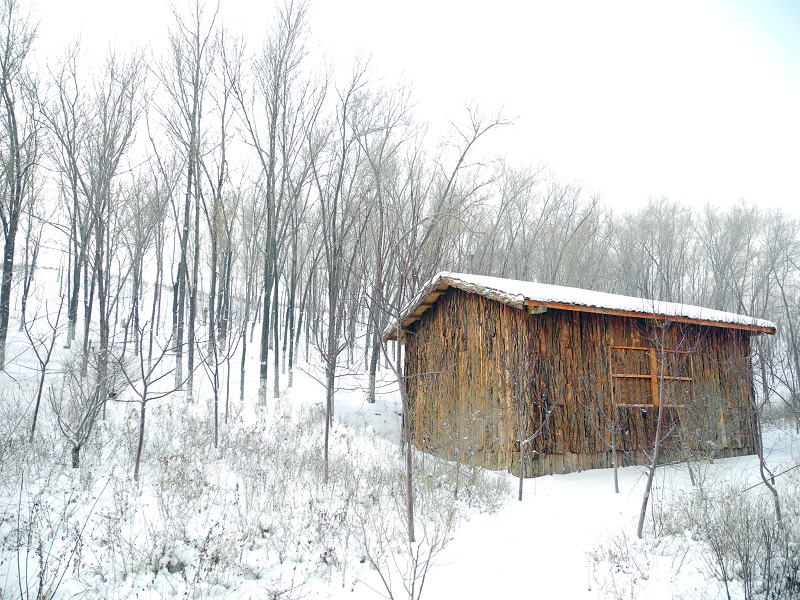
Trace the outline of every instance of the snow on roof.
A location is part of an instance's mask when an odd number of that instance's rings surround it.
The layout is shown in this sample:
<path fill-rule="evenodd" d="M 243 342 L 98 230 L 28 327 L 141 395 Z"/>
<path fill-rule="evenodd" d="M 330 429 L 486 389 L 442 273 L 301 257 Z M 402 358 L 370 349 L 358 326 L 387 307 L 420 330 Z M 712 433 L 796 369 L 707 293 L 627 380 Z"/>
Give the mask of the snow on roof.
<path fill-rule="evenodd" d="M 576 288 L 494 277 L 451 272 L 440 272 L 429 281 L 403 311 L 401 321 L 404 327 L 416 321 L 449 286 L 477 294 L 519 308 L 540 306 L 545 307 L 637 317 L 658 317 L 709 325 L 715 325 L 768 333 L 775 333 L 776 325 L 769 321 L 748 316 L 685 304 L 633 297 Z M 386 332 L 385 337 L 392 340 L 396 337 L 394 324 Z"/>

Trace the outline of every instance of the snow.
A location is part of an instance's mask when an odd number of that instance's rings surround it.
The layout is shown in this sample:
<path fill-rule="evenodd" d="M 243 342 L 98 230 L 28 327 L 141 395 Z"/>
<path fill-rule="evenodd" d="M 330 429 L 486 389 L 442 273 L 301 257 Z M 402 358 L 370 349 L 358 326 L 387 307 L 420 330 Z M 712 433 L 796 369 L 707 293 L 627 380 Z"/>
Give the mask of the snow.
<path fill-rule="evenodd" d="M 239 403 L 238 358 L 231 363 L 230 421 L 222 424 L 220 449 L 211 447 L 209 380 L 199 370 L 192 404 L 179 395 L 149 404 L 141 483 L 132 481 L 132 468 L 138 423 L 134 405 L 114 402 L 83 455 L 83 468 L 74 471 L 49 405 L 43 404 L 35 444 L 26 443 L 37 366 L 26 341 L 12 322 L 10 364 L 0 383 L 0 598 L 18 597 L 18 574 L 34 583 L 39 567 L 38 548 L 54 554 L 80 539 L 73 561 L 52 559 L 51 571 L 65 574 L 54 598 L 260 598 L 283 592 L 285 598 L 369 600 L 388 596 L 379 576 L 364 553 L 387 544 L 377 562 L 392 576 L 394 597 L 403 597 L 404 551 L 399 401 L 391 371 L 379 371 L 376 403 L 365 402 L 367 382 L 357 363 L 340 371 L 331 438 L 331 481 L 324 485 L 320 470 L 324 391 L 319 363 L 301 359 L 290 390 L 283 374 L 281 396 L 257 406 L 257 344 L 249 345 L 244 405 Z M 644 541 L 634 536 L 644 483 L 644 467 L 620 468 L 620 494 L 614 494 L 611 469 L 525 479 L 523 501 L 516 500 L 518 480 L 509 474 L 462 466 L 464 483 L 455 500 L 451 475 L 457 465 L 414 452 L 419 532 L 433 533 L 438 511 L 453 509 L 455 518 L 426 578 L 422 598 L 619 598 L 725 598 L 722 583 L 709 575 L 702 544 L 692 532 L 655 536 L 658 515 L 693 492 L 685 465 L 664 466 L 657 471 Z M 759 482 L 757 458 L 749 456 L 695 463 L 710 490 L 734 483 L 743 488 Z M 764 440 L 770 467 L 777 473 L 800 462 L 800 437 L 784 424 L 769 428 Z M 789 485 L 797 470 L 776 480 L 787 505 L 800 508 L 800 482 Z M 58 344 L 48 383 L 58 386 L 58 368 L 71 354 Z M 369 547 L 358 540 L 360 522 L 370 527 Z M 462 283 L 487 288 L 485 278 Z M 765 494 L 762 485 L 746 493 Z"/>
<path fill-rule="evenodd" d="M 487 297 L 522 309 L 526 301 L 534 303 L 556 303 L 574 306 L 673 317 L 680 317 L 729 324 L 752 326 L 775 330 L 776 326 L 773 322 L 748 316 L 685 304 L 626 296 L 577 288 L 487 276 L 444 271 L 437 274 L 428 282 L 402 312 L 402 321 L 412 314 L 433 290 L 450 286 Z"/>
<path fill-rule="evenodd" d="M 666 550 L 664 556 L 653 550 L 654 539 L 636 540 L 635 533 L 645 478 L 644 467 L 627 467 L 619 470 L 620 494 L 614 494 L 610 468 L 563 475 L 545 476 L 525 481 L 523 502 L 511 499 L 495 514 L 479 514 L 462 526 L 444 555 L 428 590 L 432 598 L 538 597 L 545 598 L 604 598 L 610 596 L 610 571 L 594 557 L 601 545 L 617 543 L 621 538 L 643 556 L 641 568 L 647 578 L 636 577 L 634 598 L 653 599 L 702 596 L 699 586 L 706 592 L 707 577 L 702 575 L 696 562 L 678 566 L 676 556 Z M 717 460 L 710 466 L 709 480 L 757 483 L 757 457 L 747 456 Z M 686 467 L 665 467 L 658 471 L 651 503 L 656 504 L 692 488 Z M 781 431 L 772 431 L 768 443 L 773 452 L 770 465 L 795 464 L 800 456 L 800 437 Z"/>

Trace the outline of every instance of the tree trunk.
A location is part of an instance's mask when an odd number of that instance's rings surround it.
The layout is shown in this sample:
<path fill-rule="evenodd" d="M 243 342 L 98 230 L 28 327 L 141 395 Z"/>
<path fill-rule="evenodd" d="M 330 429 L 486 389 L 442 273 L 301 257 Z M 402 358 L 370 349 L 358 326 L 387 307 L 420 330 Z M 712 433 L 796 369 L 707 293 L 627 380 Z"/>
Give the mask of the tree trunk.
<path fill-rule="evenodd" d="M 779 495 L 774 484 L 774 475 L 768 478 L 765 472 L 766 466 L 763 450 L 763 439 L 761 429 L 759 412 L 751 390 L 751 401 L 752 423 L 755 449 L 759 460 L 759 473 L 762 481 L 769 491 L 772 496 L 773 503 L 776 516 L 776 522 L 780 524 L 782 521 L 782 513 Z"/>
<path fill-rule="evenodd" d="M 380 356 L 380 337 L 377 331 L 377 328 L 373 329 L 371 349 L 369 364 L 369 375 L 367 401 L 374 404 L 376 400 L 375 396 L 377 368 Z"/>
<path fill-rule="evenodd" d="M 250 309 L 251 293 L 250 284 L 246 283 L 247 287 L 245 295 L 245 306 L 242 318 L 241 341 L 240 385 L 239 394 L 240 404 L 244 402 L 245 380 L 246 359 L 247 345 L 247 327 Z"/>
<path fill-rule="evenodd" d="M 216 232 L 212 230 L 210 235 L 211 241 L 210 272 L 210 280 L 208 310 L 208 317 L 207 326 L 208 332 L 207 353 L 212 354 L 216 342 L 216 309 L 217 281 L 218 247 Z M 216 215 L 216 206 L 213 211 Z"/>
<path fill-rule="evenodd" d="M 640 540 L 643 536 L 643 530 L 645 518 L 653 481 L 659 458 L 660 453 L 663 418 L 664 398 L 662 397 L 664 369 L 664 339 L 667 323 L 665 322 L 661 327 L 661 339 L 659 345 L 661 352 L 658 397 L 658 407 L 656 427 L 652 459 L 649 466 L 645 490 L 642 501 L 637 529 L 637 536 Z"/>
<path fill-rule="evenodd" d="M 161 288 L 163 276 L 163 237 L 157 233 L 156 250 L 156 274 L 154 286 L 154 291 L 149 331 L 148 357 L 147 361 L 148 371 L 152 364 L 152 354 L 154 331 L 158 332 L 158 324 L 161 319 L 160 307 L 161 293 Z"/>
<path fill-rule="evenodd" d="M 324 480 L 327 484 L 329 475 L 329 442 L 331 422 L 333 413 L 333 397 L 335 381 L 335 364 L 330 361 L 326 362 L 326 412 L 324 438 Z"/>
<path fill-rule="evenodd" d="M 275 270 L 275 278 L 274 282 L 272 315 L 273 323 L 273 397 L 276 399 L 280 397 L 280 363 L 279 340 L 278 298 L 279 286 L 279 279 L 276 265 Z"/>
<path fill-rule="evenodd" d="M 13 278 L 13 274 L 15 243 L 17 229 L 16 224 L 9 227 L 9 231 L 6 238 L 4 247 L 3 262 L 2 281 L 0 284 L 0 370 L 5 370 L 6 352 L 6 342 L 7 338 L 10 308 L 11 291 Z"/>
<path fill-rule="evenodd" d="M 29 441 L 31 444 L 34 439 L 35 432 L 40 405 L 43 392 L 47 366 L 46 364 L 42 367 L 42 371 L 40 376 L 35 405 L 31 430 Z"/>
<path fill-rule="evenodd" d="M 270 305 L 273 280 L 272 265 L 272 258 L 267 251 L 265 255 L 263 293 L 263 307 L 260 346 L 260 363 L 259 378 L 258 401 L 259 405 L 265 405 L 267 385 L 270 329 Z"/>
<path fill-rule="evenodd" d="M 232 252 L 230 248 L 230 244 L 231 236 L 229 231 L 228 240 L 228 246 L 225 252 L 225 256 L 223 285 L 219 285 L 220 291 L 220 296 L 218 304 L 218 332 L 217 336 L 222 349 L 227 345 L 228 325 L 230 320 L 232 275 L 231 271 L 232 263 Z"/>
<path fill-rule="evenodd" d="M 26 256 L 24 268 L 23 286 L 21 300 L 19 331 L 24 331 L 26 316 L 26 307 L 30 289 L 33 282 L 40 245 L 41 235 L 35 241 L 32 249 L 32 253 L 29 259 L 29 255 L 31 240 L 30 231 L 26 231 L 26 247 L 25 254 Z"/>
<path fill-rule="evenodd" d="M 187 335 L 187 363 L 186 394 L 187 400 L 192 401 L 193 397 L 193 386 L 194 374 L 197 304 L 199 289 L 199 260 L 200 242 L 199 233 L 200 211 L 200 203 L 195 201 L 194 238 L 195 243 L 193 254 L 192 281 L 190 290 L 189 309 L 189 319 Z"/>
<path fill-rule="evenodd" d="M 187 172 L 187 182 L 184 201 L 183 225 L 180 237 L 180 257 L 177 270 L 175 283 L 173 287 L 173 326 L 175 350 L 175 383 L 176 387 L 181 385 L 183 381 L 183 341 L 186 298 L 186 288 L 188 269 L 187 257 L 190 226 L 191 205 L 194 174 L 194 156 L 192 140 L 190 142 Z"/>
<path fill-rule="evenodd" d="M 75 264 L 73 266 L 71 290 L 69 298 L 68 314 L 67 337 L 65 344 L 65 348 L 70 348 L 76 334 L 76 327 L 78 311 L 79 298 L 81 274 L 83 263 L 76 258 Z"/>
<path fill-rule="evenodd" d="M 102 205 L 99 209 L 100 213 L 95 215 L 96 222 L 95 227 L 96 234 L 95 247 L 95 271 L 97 283 L 97 289 L 99 316 L 99 346 L 97 358 L 97 371 L 100 399 L 103 409 L 102 415 L 104 420 L 106 415 L 106 403 L 108 391 L 107 386 L 109 335 L 110 330 L 109 323 L 109 313 L 107 309 L 109 274 L 105 272 L 106 258 L 106 249 L 105 245 L 106 239 L 105 227 L 109 223 L 105 218 L 106 207 Z"/>
<path fill-rule="evenodd" d="M 396 367 L 398 371 L 399 386 L 402 404 L 404 438 L 406 458 L 406 512 L 409 537 L 409 542 L 415 543 L 414 517 L 413 476 L 413 462 L 411 432 L 411 420 L 409 402 L 405 378 L 403 374 L 402 359 L 402 329 L 398 318 L 397 327 L 398 335 L 396 347 Z"/>
<path fill-rule="evenodd" d="M 96 274 L 93 268 L 91 282 L 87 282 L 88 277 L 89 261 L 87 260 L 84 265 L 84 333 L 81 372 L 85 378 L 88 372 L 89 341 L 90 333 L 91 318 L 94 301 L 96 282 Z"/>
<path fill-rule="evenodd" d="M 520 444 L 520 460 L 519 475 L 518 496 L 518 500 L 522 502 L 523 496 L 524 470 L 525 462 L 525 444 L 523 442 L 524 435 L 523 437 L 521 406 L 520 408 L 518 403 L 518 436 Z"/>
<path fill-rule="evenodd" d="M 288 364 L 288 374 L 287 387 L 291 389 L 293 382 L 293 357 L 295 345 L 294 337 L 295 333 L 295 308 L 297 281 L 297 241 L 296 232 L 293 239 L 291 276 L 287 310 L 288 350 L 286 337 L 284 340 L 284 364 Z"/>
<path fill-rule="evenodd" d="M 612 421 L 611 428 L 611 448 L 612 456 L 613 476 L 615 493 L 619 493 L 618 472 L 618 462 L 616 432 L 616 423 Z"/>
<path fill-rule="evenodd" d="M 76 469 L 80 467 L 80 457 L 81 445 L 74 445 L 71 451 L 72 469 Z"/>

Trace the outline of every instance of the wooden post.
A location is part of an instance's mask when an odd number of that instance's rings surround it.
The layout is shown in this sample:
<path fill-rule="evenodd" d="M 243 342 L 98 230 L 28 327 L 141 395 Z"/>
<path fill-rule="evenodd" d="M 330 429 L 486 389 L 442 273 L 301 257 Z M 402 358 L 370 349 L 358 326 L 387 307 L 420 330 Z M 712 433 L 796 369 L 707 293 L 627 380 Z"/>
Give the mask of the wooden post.
<path fill-rule="evenodd" d="M 649 348 L 648 351 L 651 375 L 650 382 L 650 386 L 652 402 L 654 406 L 659 406 L 658 389 L 658 367 L 655 348 Z"/>

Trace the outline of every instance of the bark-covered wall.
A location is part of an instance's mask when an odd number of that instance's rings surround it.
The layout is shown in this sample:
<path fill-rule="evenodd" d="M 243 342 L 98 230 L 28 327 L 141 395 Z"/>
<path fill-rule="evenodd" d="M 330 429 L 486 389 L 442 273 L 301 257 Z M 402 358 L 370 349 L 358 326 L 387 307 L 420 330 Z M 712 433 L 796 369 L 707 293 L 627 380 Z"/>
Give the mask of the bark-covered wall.
<path fill-rule="evenodd" d="M 491 468 L 518 471 L 518 416 L 522 424 L 522 440 L 536 431 L 550 408 L 552 412 L 539 437 L 527 447 L 526 475 L 610 466 L 610 421 L 616 418 L 621 462 L 628 464 L 642 459 L 642 450 L 651 447 L 658 408 L 653 399 L 665 405 L 665 431 L 671 431 L 667 445 L 675 454 L 680 448 L 726 455 L 752 452 L 752 436 L 747 407 L 750 392 L 749 335 L 738 330 L 673 323 L 664 328 L 642 319 L 554 309 L 535 315 L 478 295 L 451 288 L 405 333 L 407 373 L 411 407 L 414 443 L 422 449 L 444 457 Z M 648 368 L 662 376 L 654 387 L 652 378 L 637 377 Z M 656 348 L 652 353 L 611 347 Z M 669 377 L 694 377 L 693 391 L 690 382 Z M 635 377 L 611 378 L 612 373 L 630 374 Z M 612 378 L 617 404 L 612 402 Z"/>

